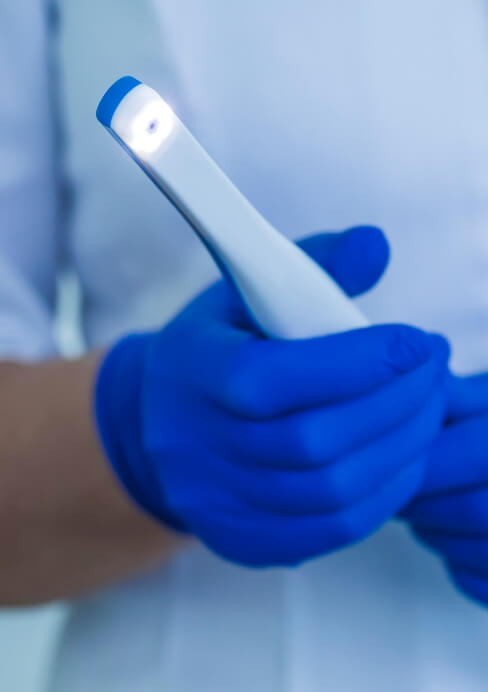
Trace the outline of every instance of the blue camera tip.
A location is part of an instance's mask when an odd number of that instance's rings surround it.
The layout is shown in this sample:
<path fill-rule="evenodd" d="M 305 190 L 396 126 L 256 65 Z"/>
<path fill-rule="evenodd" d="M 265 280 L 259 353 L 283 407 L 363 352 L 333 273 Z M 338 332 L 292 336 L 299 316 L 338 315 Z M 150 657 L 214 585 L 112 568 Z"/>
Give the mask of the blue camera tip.
<path fill-rule="evenodd" d="M 126 95 L 142 82 L 130 76 L 125 76 L 116 81 L 107 91 L 100 101 L 96 112 L 96 116 L 100 123 L 109 129 L 111 124 L 112 118 L 117 108 Z"/>

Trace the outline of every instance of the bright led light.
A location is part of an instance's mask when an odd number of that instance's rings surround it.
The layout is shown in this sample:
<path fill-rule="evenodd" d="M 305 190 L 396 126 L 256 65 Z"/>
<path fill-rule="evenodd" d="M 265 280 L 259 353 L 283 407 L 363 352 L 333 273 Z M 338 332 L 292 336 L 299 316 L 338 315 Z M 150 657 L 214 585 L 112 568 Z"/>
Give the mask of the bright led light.
<path fill-rule="evenodd" d="M 158 99 L 147 104 L 142 109 L 134 118 L 130 126 L 131 133 L 127 144 L 134 152 L 149 154 L 155 152 L 168 137 L 174 128 L 175 118 L 173 111 L 162 99 Z"/>

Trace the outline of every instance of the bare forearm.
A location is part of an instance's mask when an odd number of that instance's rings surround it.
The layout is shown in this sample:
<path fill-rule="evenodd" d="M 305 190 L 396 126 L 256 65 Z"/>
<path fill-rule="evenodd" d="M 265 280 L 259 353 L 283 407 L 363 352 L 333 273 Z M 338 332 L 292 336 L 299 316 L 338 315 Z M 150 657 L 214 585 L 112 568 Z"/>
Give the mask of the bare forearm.
<path fill-rule="evenodd" d="M 98 587 L 162 560 L 175 550 L 180 542 L 178 537 L 138 511 L 119 486 L 104 457 L 92 422 L 91 401 L 94 376 L 100 356 L 93 354 L 77 361 L 57 361 L 36 365 L 0 363 L 0 604 L 24 604 L 72 596 Z"/>

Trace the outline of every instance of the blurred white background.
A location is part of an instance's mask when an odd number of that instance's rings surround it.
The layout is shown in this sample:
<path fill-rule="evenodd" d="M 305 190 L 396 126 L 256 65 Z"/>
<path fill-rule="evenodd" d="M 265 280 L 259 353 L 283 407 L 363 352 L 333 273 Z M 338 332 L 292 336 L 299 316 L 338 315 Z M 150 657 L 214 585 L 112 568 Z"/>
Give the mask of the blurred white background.
<path fill-rule="evenodd" d="M 63 623 L 65 611 L 62 605 L 17 611 L 2 610 L 0 614 L 0 649 L 1 653 L 0 678 L 0 690 L 7 692 L 42 692 L 45 686 L 52 655 L 56 645 L 57 635 Z"/>

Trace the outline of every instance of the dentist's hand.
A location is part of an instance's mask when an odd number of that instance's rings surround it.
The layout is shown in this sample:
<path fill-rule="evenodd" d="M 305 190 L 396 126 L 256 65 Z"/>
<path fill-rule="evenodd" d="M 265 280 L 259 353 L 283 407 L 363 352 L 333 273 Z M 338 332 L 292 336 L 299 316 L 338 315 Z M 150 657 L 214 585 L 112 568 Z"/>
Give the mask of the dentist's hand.
<path fill-rule="evenodd" d="M 488 605 L 488 374 L 465 378 L 452 377 L 449 386 L 449 401 L 448 418 L 444 431 L 434 445 L 424 483 L 419 497 L 402 513 L 411 522 L 414 532 L 422 542 L 437 552 L 444 561 L 453 580 L 461 590 L 473 598 Z"/>
<path fill-rule="evenodd" d="M 146 510 L 164 522 L 194 534 L 222 557 L 248 565 L 291 565 L 337 549 L 364 538 L 408 503 L 423 482 L 427 449 L 439 433 L 444 415 L 444 382 L 447 371 L 448 346 L 444 340 L 408 326 L 378 326 L 310 340 L 296 341 L 267 340 L 256 334 L 235 293 L 225 282 L 219 282 L 197 297 L 174 320 L 158 332 L 126 337 L 108 353 L 98 377 L 96 401 L 98 427 L 110 462 L 129 494 Z M 349 294 L 358 294 L 375 284 L 386 264 L 389 250 L 380 230 L 359 227 L 341 234 L 322 234 L 308 239 L 301 245 L 337 279 Z"/>

